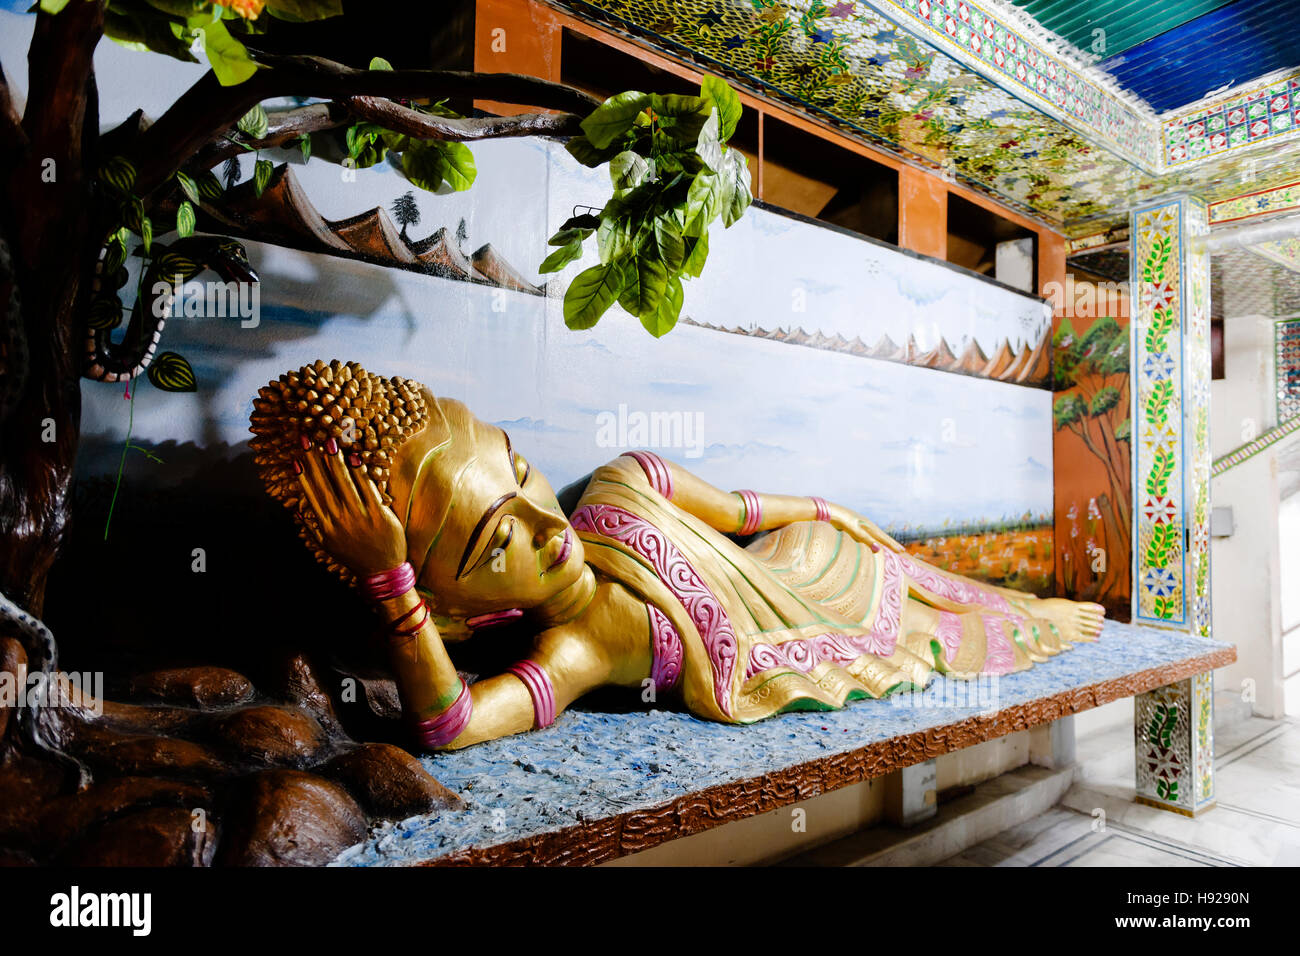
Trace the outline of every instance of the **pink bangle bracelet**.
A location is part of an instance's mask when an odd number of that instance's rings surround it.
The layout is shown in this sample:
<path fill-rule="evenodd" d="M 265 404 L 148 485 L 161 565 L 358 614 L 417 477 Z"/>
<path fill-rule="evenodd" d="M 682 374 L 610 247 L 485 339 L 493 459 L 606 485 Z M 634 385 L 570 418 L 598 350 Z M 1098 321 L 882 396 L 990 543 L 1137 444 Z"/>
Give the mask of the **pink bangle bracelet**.
<path fill-rule="evenodd" d="M 544 669 L 532 660 L 524 659 L 508 668 L 507 673 L 513 674 L 523 682 L 532 698 L 534 713 L 534 726 L 539 729 L 548 726 L 554 722 L 556 715 L 555 698 L 552 684 Z"/>
<path fill-rule="evenodd" d="M 380 601 L 399 596 L 415 587 L 415 572 L 410 562 L 404 562 L 396 568 L 367 577 L 359 579 L 358 584 L 363 593 L 373 601 Z"/>
<path fill-rule="evenodd" d="M 761 504 L 758 496 L 753 490 L 740 490 L 733 493 L 741 497 L 745 510 L 745 518 L 738 532 L 739 535 L 745 536 L 754 534 L 759 530 L 761 523 Z"/>
<path fill-rule="evenodd" d="M 461 690 L 455 701 L 445 710 L 436 717 L 415 722 L 415 732 L 418 740 L 425 748 L 434 749 L 446 745 L 458 737 L 469 723 L 472 713 L 472 697 L 468 685 L 461 681 Z"/>
<path fill-rule="evenodd" d="M 672 500 L 674 491 L 672 476 L 668 464 L 658 455 L 652 452 L 642 451 L 625 452 L 622 457 L 631 457 L 640 465 L 652 487 L 666 499 Z"/>
<path fill-rule="evenodd" d="M 821 521 L 830 521 L 830 516 L 828 503 L 821 497 L 811 496 L 810 500 L 814 505 L 816 509 L 816 520 Z"/>

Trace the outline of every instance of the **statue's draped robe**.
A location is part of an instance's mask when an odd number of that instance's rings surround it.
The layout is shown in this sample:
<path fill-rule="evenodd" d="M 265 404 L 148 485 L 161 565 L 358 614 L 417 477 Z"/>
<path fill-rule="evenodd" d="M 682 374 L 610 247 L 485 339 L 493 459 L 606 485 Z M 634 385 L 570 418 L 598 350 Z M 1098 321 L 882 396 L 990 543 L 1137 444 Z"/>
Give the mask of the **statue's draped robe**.
<path fill-rule="evenodd" d="M 602 574 L 622 584 L 644 599 L 654 655 L 653 679 L 661 690 L 679 687 L 689 708 L 696 714 L 725 722 L 747 723 L 787 710 L 839 708 L 852 699 L 884 696 L 901 688 L 925 686 L 935 667 L 963 676 L 1008 672 L 1029 664 L 1016 638 L 1025 612 L 995 591 L 940 572 L 911 557 L 863 545 L 825 522 L 799 522 L 770 533 L 744 548 L 662 497 L 633 458 L 623 457 L 595 471 L 572 516 L 590 564 Z M 937 633 L 901 634 L 902 608 L 909 592 L 939 610 Z"/>

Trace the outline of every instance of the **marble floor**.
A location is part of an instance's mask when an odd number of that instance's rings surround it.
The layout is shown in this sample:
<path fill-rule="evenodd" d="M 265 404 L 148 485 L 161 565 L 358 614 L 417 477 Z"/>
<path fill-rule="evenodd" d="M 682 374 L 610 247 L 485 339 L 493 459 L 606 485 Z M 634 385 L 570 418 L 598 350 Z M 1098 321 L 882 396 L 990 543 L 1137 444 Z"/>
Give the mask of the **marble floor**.
<path fill-rule="evenodd" d="M 1277 721 L 1235 715 L 1224 707 L 1224 719 L 1216 721 L 1217 806 L 1194 820 L 1134 803 L 1132 782 L 1134 750 L 1131 727 L 1119 726 L 1079 739 L 1079 775 L 1061 802 L 1048 811 L 944 861 L 947 866 L 1221 866 L 1300 865 L 1300 719 L 1290 717 Z"/>

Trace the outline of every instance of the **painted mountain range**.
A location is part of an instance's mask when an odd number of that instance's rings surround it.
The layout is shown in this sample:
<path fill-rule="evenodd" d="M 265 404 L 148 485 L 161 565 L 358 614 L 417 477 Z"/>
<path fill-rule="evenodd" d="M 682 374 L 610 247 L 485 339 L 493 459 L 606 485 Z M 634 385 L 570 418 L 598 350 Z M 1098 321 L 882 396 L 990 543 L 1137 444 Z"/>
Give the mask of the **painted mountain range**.
<path fill-rule="evenodd" d="M 776 329 L 728 327 L 703 323 L 685 316 L 683 323 L 727 333 L 755 337 L 859 356 L 1034 387 L 1049 387 L 1051 363 L 1050 335 L 1047 331 L 1036 345 L 1025 344 L 1018 350 L 1013 349 L 1008 340 L 1003 339 L 992 356 L 987 356 L 973 338 L 959 353 L 942 337 L 933 349 L 922 350 L 912 335 L 901 346 L 885 335 L 874 345 L 865 344 L 860 338 L 846 339 L 840 334 L 829 336 L 820 331 L 808 332 L 802 328 Z"/>
<path fill-rule="evenodd" d="M 250 238 L 308 251 L 361 259 L 368 262 L 542 296 L 545 290 L 531 282 L 488 243 L 466 256 L 445 226 L 423 239 L 412 241 L 403 236 L 386 211 L 380 206 L 339 221 L 326 220 L 316 209 L 287 163 L 275 168 L 261 196 L 256 195 L 251 180 L 232 187 L 220 203 L 205 203 L 202 210 L 224 230 Z"/>

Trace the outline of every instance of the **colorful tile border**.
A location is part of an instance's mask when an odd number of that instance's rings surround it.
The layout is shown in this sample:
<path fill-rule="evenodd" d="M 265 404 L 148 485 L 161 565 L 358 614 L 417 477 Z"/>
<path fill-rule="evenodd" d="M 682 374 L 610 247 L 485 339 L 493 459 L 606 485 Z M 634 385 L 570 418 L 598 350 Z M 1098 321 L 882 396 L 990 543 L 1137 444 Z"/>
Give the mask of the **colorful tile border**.
<path fill-rule="evenodd" d="M 1185 201 L 1181 199 L 1133 210 L 1131 228 L 1133 247 L 1130 288 L 1134 291 L 1131 320 L 1133 381 L 1131 386 L 1134 483 L 1134 622 L 1185 626 L 1187 618 L 1185 540 L 1187 516 L 1184 471 L 1183 338 Z"/>
<path fill-rule="evenodd" d="M 1112 227 L 1104 231 L 1068 240 L 1067 245 L 1067 256 L 1101 246 L 1128 242 L 1130 235 L 1129 223 L 1123 223 Z"/>
<path fill-rule="evenodd" d="M 1285 319 L 1275 322 L 1275 351 L 1274 376 L 1276 399 L 1276 420 L 1279 427 L 1295 422 L 1300 422 L 1300 319 Z"/>
<path fill-rule="evenodd" d="M 1212 203 L 1209 207 L 1209 220 L 1212 226 L 1259 216 L 1269 215 L 1300 207 L 1300 182 L 1295 182 L 1238 196 Z"/>
<path fill-rule="evenodd" d="M 1142 694 L 1135 699 L 1136 800 L 1141 803 L 1191 816 L 1212 807 L 1215 797 L 1213 755 L 1213 678 L 1209 671 Z"/>
<path fill-rule="evenodd" d="M 1198 104 L 1162 122 L 1163 169 L 1172 169 L 1275 139 L 1294 136 L 1300 125 L 1300 70 L 1290 75 L 1237 92 L 1230 92 L 1206 104 Z"/>
<path fill-rule="evenodd" d="M 1160 145 L 1151 119 L 1077 69 L 1049 53 L 1012 24 L 1016 18 L 987 0 L 978 3 L 967 0 L 866 0 L 867 4 L 905 26 L 958 61 L 1051 116 L 1091 136 L 1101 137 L 1125 158 L 1149 172 L 1158 172 L 1161 162 Z M 791 6 L 816 6 L 815 0 L 804 0 Z"/>
<path fill-rule="evenodd" d="M 1215 460 L 1212 469 L 1212 476 L 1216 477 L 1257 455 L 1286 437 L 1300 430 L 1300 417 L 1295 417 L 1266 432 L 1254 440 Z"/>

